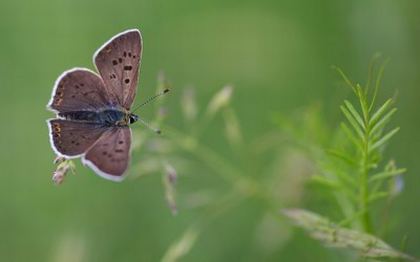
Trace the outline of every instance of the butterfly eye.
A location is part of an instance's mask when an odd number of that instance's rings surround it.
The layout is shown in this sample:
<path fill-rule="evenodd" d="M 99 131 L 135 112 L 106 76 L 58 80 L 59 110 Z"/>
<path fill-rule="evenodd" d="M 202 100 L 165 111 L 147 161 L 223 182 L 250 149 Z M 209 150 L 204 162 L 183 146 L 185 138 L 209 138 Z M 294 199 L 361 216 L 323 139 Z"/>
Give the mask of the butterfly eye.
<path fill-rule="evenodd" d="M 138 122 L 138 116 L 134 114 L 131 114 L 129 118 L 129 123 L 132 124 L 136 122 L 137 120 Z"/>

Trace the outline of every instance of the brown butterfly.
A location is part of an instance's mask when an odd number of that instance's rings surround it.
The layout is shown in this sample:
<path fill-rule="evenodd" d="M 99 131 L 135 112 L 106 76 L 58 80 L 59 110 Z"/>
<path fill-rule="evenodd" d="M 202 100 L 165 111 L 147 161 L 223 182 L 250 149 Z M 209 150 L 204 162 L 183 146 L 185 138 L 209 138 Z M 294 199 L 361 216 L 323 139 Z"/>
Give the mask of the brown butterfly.
<path fill-rule="evenodd" d="M 68 159 L 81 157 L 82 163 L 93 169 L 100 176 L 115 181 L 122 181 L 130 161 L 131 133 L 129 125 L 137 121 L 139 117 L 130 111 L 136 94 L 143 45 L 140 30 L 132 29 L 120 33 L 113 37 L 95 52 L 93 60 L 99 74 L 85 68 L 75 68 L 64 72 L 56 81 L 47 108 L 57 114 L 56 118 L 48 120 L 50 140 L 52 148 L 57 155 Z"/>

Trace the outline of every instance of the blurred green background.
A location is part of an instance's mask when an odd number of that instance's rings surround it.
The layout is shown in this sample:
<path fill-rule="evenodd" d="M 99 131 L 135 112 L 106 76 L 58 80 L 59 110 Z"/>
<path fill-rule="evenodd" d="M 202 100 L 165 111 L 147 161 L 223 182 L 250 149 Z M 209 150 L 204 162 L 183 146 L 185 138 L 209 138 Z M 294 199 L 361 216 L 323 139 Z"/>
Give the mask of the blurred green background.
<path fill-rule="evenodd" d="M 109 182 L 94 175 L 91 170 L 78 165 L 76 176 L 68 177 L 62 186 L 56 187 L 51 181 L 53 153 L 50 148 L 45 120 L 53 115 L 45 110 L 54 81 L 63 71 L 76 66 L 93 68 L 91 57 L 94 51 L 114 34 L 129 28 L 140 28 L 145 43 L 137 103 L 155 93 L 156 75 L 163 69 L 173 86 L 173 94 L 163 99 L 169 113 L 167 125 L 178 127 L 183 123 L 179 103 L 183 87 L 190 86 L 196 87 L 198 105 L 202 110 L 211 96 L 225 84 L 235 85 L 233 104 L 239 119 L 246 142 L 278 128 L 272 123 L 272 114 L 278 112 L 286 114 L 315 103 L 320 103 L 331 127 L 337 125 L 340 118 L 338 107 L 349 94 L 330 65 L 339 65 L 356 81 L 364 82 L 370 57 L 378 51 L 391 58 L 385 74 L 381 98 L 391 96 L 398 90 L 397 106 L 399 110 L 394 122 L 402 129 L 388 148 L 399 164 L 409 170 L 405 178 L 405 189 L 391 209 L 392 229 L 386 240 L 398 248 L 403 235 L 408 235 L 407 253 L 420 257 L 419 197 L 420 171 L 420 125 L 418 120 L 420 51 L 420 1 L 369 0 L 277 1 L 185 1 L 105 0 L 101 1 L 63 0 L 18 1 L 2 0 L 0 4 L 0 137 L 0 261 L 159 261 L 173 242 L 202 215 L 202 210 L 189 208 L 179 202 L 179 214 L 173 217 L 165 204 L 161 173 L 128 180 L 120 184 Z M 259 201 L 248 200 L 233 208 L 202 229 L 196 243 L 182 261 L 338 261 L 341 254 L 324 248 L 298 231 L 282 230 L 291 226 L 281 219 L 275 232 L 265 228 L 264 208 Z M 178 196 L 223 187 L 224 182 L 213 178 L 212 171 L 195 164 L 179 175 Z M 229 155 L 222 139 L 221 121 L 214 121 L 202 139 L 222 155 Z M 151 119 L 154 107 L 145 107 L 140 116 Z M 278 234 L 264 239 L 265 231 Z M 151 132 L 139 125 L 134 127 L 142 132 Z M 287 188 L 289 181 L 285 179 L 282 186 Z M 256 171 L 253 178 L 258 179 L 260 174 Z"/>

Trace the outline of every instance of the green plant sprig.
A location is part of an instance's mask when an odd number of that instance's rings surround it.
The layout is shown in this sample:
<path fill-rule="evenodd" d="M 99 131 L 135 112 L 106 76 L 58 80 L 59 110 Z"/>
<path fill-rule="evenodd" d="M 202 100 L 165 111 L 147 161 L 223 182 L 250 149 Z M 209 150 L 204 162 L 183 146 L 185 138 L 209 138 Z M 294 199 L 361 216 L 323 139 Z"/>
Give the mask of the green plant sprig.
<path fill-rule="evenodd" d="M 279 124 L 297 146 L 307 153 L 316 166 L 316 172 L 312 177 L 312 181 L 323 186 L 334 198 L 342 213 L 342 217 L 335 223 L 323 216 L 303 209 L 284 209 L 283 214 L 306 231 L 315 239 L 326 245 L 356 250 L 360 257 L 378 259 L 395 259 L 400 261 L 417 260 L 393 248 L 380 239 L 378 232 L 375 228 L 386 223 L 386 219 L 382 218 L 373 220 L 373 204 L 379 202 L 385 198 L 387 199 L 384 209 L 388 208 L 390 202 L 401 190 L 401 176 L 406 172 L 406 168 L 398 168 L 393 159 L 384 162 L 384 149 L 392 137 L 399 131 L 399 127 L 389 127 L 389 123 L 397 110 L 394 105 L 394 99 L 388 99 L 382 103 L 378 103 L 378 93 L 387 61 L 383 62 L 376 71 L 379 55 L 370 63 L 367 83 L 363 86 L 359 84 L 354 84 L 340 68 L 334 67 L 344 81 L 351 88 L 356 100 L 344 100 L 340 108 L 345 120 L 340 123 L 338 131 L 334 134 L 329 133 L 327 128 L 323 130 L 329 139 L 325 141 L 318 130 L 307 124 L 308 120 L 301 117 L 298 123 L 282 118 Z M 315 118 L 320 115 L 319 111 L 312 110 L 311 117 Z M 302 134 L 301 130 L 314 135 L 310 137 Z M 325 121 L 320 121 L 319 125 L 327 126 Z M 376 226 L 372 221 L 378 221 Z M 321 150 L 327 146 L 328 150 Z"/>
<path fill-rule="evenodd" d="M 346 176 L 347 180 L 357 180 L 358 187 L 356 189 L 357 198 L 355 202 L 357 211 L 360 215 L 360 221 L 365 232 L 373 232 L 369 205 L 379 199 L 390 196 L 390 192 L 386 190 L 380 191 L 381 186 L 385 180 L 402 174 L 406 170 L 394 168 L 392 169 L 386 168 L 382 171 L 376 171 L 379 167 L 382 156 L 383 148 L 390 139 L 399 131 L 399 126 L 387 131 L 386 127 L 390 120 L 397 110 L 393 105 L 394 103 L 393 99 L 388 99 L 381 106 L 376 106 L 377 95 L 387 60 L 380 67 L 377 74 L 374 89 L 370 90 L 369 85 L 371 81 L 369 80 L 364 88 L 359 84 L 353 84 L 340 68 L 334 67 L 337 71 L 351 88 L 358 101 L 358 106 L 352 105 L 354 104 L 346 99 L 340 108 L 347 121 L 340 124 L 342 129 L 353 146 L 352 150 L 345 152 L 336 151 L 334 156 L 348 163 L 351 162 L 354 169 L 352 173 L 357 175 L 352 177 Z M 370 69 L 368 80 L 371 79 L 372 69 Z M 337 176 L 342 172 L 336 172 Z M 375 182 L 375 186 L 371 185 Z"/>

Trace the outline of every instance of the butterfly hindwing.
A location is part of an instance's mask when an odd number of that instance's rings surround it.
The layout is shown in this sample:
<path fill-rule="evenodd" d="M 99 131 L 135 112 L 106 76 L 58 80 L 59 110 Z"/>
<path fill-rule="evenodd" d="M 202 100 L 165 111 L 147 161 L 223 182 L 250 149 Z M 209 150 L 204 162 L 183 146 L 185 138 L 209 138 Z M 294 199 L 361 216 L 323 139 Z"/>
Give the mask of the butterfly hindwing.
<path fill-rule="evenodd" d="M 87 152 L 82 159 L 82 162 L 90 167 L 99 175 L 107 179 L 117 181 L 121 181 L 126 170 L 127 170 L 130 158 L 131 134 L 130 128 L 126 127 L 116 127 L 106 131 L 101 137 Z"/>
<path fill-rule="evenodd" d="M 100 48 L 96 52 L 93 58 L 98 74 L 88 69 L 77 68 L 64 72 L 56 81 L 48 107 L 52 111 L 56 113 L 56 118 L 47 121 L 49 129 L 51 146 L 57 155 L 67 158 L 81 157 L 83 163 L 93 169 L 95 173 L 107 179 L 120 182 L 124 177 L 130 161 L 131 131 L 128 125 L 138 120 L 130 110 L 136 94 L 142 51 L 142 38 L 139 30 L 133 29 L 123 32 L 113 37 Z"/>
<path fill-rule="evenodd" d="M 83 122 L 70 121 L 62 119 L 52 119 L 48 121 L 50 133 L 50 139 L 51 145 L 57 154 L 68 158 L 72 158 L 80 156 L 84 154 L 99 138 L 106 130 L 106 129 L 99 125 Z"/>
<path fill-rule="evenodd" d="M 113 102 L 108 95 L 105 88 L 104 83 L 100 77 L 95 73 L 87 69 L 80 68 L 76 68 L 65 72 L 57 79 L 50 102 L 47 107 L 54 111 L 62 113 L 65 112 L 85 110 L 96 110 L 112 104 Z"/>
<path fill-rule="evenodd" d="M 133 102 L 136 92 L 138 81 L 138 76 L 142 51 L 142 41 L 140 32 L 136 29 L 132 30 L 128 30 L 117 35 L 104 44 L 94 55 L 94 62 L 105 84 L 109 91 L 122 107 L 129 110 Z"/>

